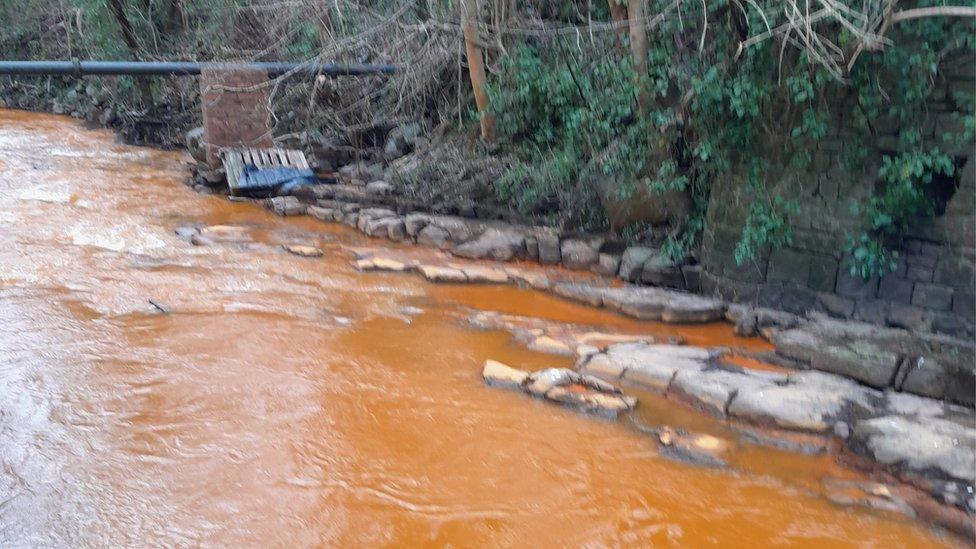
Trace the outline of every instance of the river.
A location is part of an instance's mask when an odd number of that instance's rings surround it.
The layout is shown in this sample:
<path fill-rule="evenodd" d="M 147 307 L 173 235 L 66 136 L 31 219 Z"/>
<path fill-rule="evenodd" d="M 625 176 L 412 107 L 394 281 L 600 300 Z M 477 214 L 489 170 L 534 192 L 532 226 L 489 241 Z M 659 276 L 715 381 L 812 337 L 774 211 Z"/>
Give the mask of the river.
<path fill-rule="evenodd" d="M 763 341 L 737 340 L 727 326 L 688 327 L 643 323 L 514 287 L 433 285 L 411 275 L 358 272 L 351 267 L 347 246 L 380 245 L 350 229 L 305 218 L 278 218 L 255 205 L 198 195 L 184 185 L 188 160 L 183 154 L 119 145 L 109 131 L 86 129 L 69 118 L 0 109 L 0 546 L 310 546 L 444 545 L 465 546 L 750 546 L 765 545 L 889 547 L 940 546 L 955 541 L 899 515 L 835 506 L 820 495 L 823 478 L 861 478 L 826 455 L 808 456 L 754 446 L 736 438 L 729 426 L 657 396 L 637 393 L 641 401 L 633 419 L 603 421 L 512 392 L 484 387 L 480 365 L 491 358 L 526 369 L 571 365 L 569 360 L 528 351 L 503 332 L 477 330 L 462 320 L 468 308 L 501 311 L 636 333 L 681 334 L 691 343 L 762 347 Z M 729 468 L 713 469 L 667 459 L 633 422 L 679 426 L 736 441 Z M 195 247 L 173 233 L 180 225 L 243 225 L 250 242 Z M 313 242 L 327 252 L 316 260 L 289 255 L 281 245 Z"/>

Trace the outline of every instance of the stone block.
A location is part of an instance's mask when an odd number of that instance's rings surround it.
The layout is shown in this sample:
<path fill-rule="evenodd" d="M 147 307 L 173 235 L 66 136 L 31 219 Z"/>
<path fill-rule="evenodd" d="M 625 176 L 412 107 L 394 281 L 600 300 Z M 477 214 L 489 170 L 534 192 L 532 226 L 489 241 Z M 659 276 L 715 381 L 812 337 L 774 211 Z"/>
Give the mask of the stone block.
<path fill-rule="evenodd" d="M 806 285 L 809 275 L 811 260 L 811 255 L 788 248 L 782 248 L 772 252 L 769 261 L 766 277 L 767 282 L 776 282 L 791 283 L 799 285 Z"/>
<path fill-rule="evenodd" d="M 971 322 L 976 321 L 976 295 L 969 293 L 962 293 L 958 291 L 954 293 L 953 299 L 952 312 Z"/>
<path fill-rule="evenodd" d="M 801 314 L 813 309 L 818 300 L 815 292 L 798 286 L 770 283 L 759 287 L 758 302 L 759 306 L 785 310 L 794 313 Z"/>
<path fill-rule="evenodd" d="M 901 303 L 892 303 L 888 315 L 888 325 L 916 332 L 924 332 L 930 330 L 930 317 L 926 310 L 920 307 L 910 305 Z"/>
<path fill-rule="evenodd" d="M 619 277 L 625 281 L 634 282 L 640 280 L 641 272 L 644 262 L 648 260 L 655 251 L 649 248 L 635 246 L 626 248 L 623 254 L 619 270 Z"/>
<path fill-rule="evenodd" d="M 946 311 L 950 309 L 952 304 L 953 289 L 951 287 L 939 284 L 919 282 L 915 285 L 911 303 L 920 306 L 939 311 Z"/>
<path fill-rule="evenodd" d="M 861 321 L 876 324 L 882 325 L 886 324 L 888 318 L 890 307 L 890 303 L 886 301 L 873 299 L 865 299 L 863 300 L 856 300 L 855 305 L 854 318 Z"/>
<path fill-rule="evenodd" d="M 607 253 L 600 253 L 598 262 L 594 267 L 594 271 L 605 276 L 615 276 L 617 275 L 621 259 L 621 256 Z"/>
<path fill-rule="evenodd" d="M 944 257 L 939 261 L 934 271 L 932 281 L 941 284 L 947 285 L 962 290 L 971 294 L 976 293 L 976 269 L 974 269 L 974 263 L 972 258 L 961 255 L 953 255 L 955 256 Z"/>
<path fill-rule="evenodd" d="M 854 312 L 855 306 L 855 300 L 832 293 L 822 293 L 817 297 L 822 308 L 829 314 L 836 317 L 845 318 L 851 318 Z"/>
<path fill-rule="evenodd" d="M 679 268 L 669 259 L 660 254 L 653 254 L 643 265 L 641 271 L 641 281 L 646 284 L 664 287 L 683 289 L 684 285 L 684 281 Z"/>
<path fill-rule="evenodd" d="M 820 292 L 833 292 L 836 286 L 836 281 L 838 266 L 838 261 L 832 257 L 818 254 L 810 256 L 809 273 L 806 283 L 807 287 Z"/>
<path fill-rule="evenodd" d="M 682 276 L 684 280 L 685 289 L 691 292 L 697 293 L 701 291 L 701 273 L 702 269 L 700 265 L 683 265 L 681 268 Z"/>
<path fill-rule="evenodd" d="M 586 268 L 597 263 L 599 259 L 599 251 L 602 240 L 596 239 L 570 238 L 562 241 L 560 247 L 560 255 L 562 264 L 568 268 L 577 269 L 582 268 Z"/>
<path fill-rule="evenodd" d="M 914 282 L 891 274 L 881 278 L 878 293 L 878 298 L 904 304 L 911 303 L 914 286 Z"/>
<path fill-rule="evenodd" d="M 879 283 L 879 277 L 872 277 L 866 280 L 857 275 L 851 274 L 849 264 L 846 260 L 840 266 L 838 270 L 835 293 L 848 297 L 864 299 L 868 299 L 876 297 Z"/>
<path fill-rule="evenodd" d="M 909 264 L 906 271 L 906 278 L 909 280 L 919 282 L 931 282 L 933 279 L 933 270 L 932 268 L 919 265 L 915 265 Z"/>
<path fill-rule="evenodd" d="M 560 243 L 559 236 L 552 234 L 540 234 L 536 237 L 538 248 L 538 255 L 540 263 L 551 264 L 555 264 L 560 263 L 561 259 Z"/>

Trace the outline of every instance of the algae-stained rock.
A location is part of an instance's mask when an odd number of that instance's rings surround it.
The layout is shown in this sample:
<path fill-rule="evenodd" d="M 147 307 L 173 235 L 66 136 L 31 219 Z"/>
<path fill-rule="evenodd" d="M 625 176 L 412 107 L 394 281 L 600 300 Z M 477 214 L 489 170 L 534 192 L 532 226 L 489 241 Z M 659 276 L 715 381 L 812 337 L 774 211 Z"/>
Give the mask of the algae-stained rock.
<path fill-rule="evenodd" d="M 525 253 L 525 237 L 514 230 L 504 230 L 496 228 L 489 228 L 475 239 L 464 243 L 458 246 L 451 252 L 455 255 L 473 259 L 482 259 L 489 258 L 500 261 L 508 261 L 517 257 L 523 257 Z"/>
<path fill-rule="evenodd" d="M 853 449 L 866 453 L 882 464 L 900 466 L 917 473 L 924 474 L 935 471 L 949 478 L 970 483 L 976 482 L 976 430 L 962 426 L 956 423 L 936 418 L 910 418 L 902 416 L 885 416 L 856 422 L 849 443 Z"/>
<path fill-rule="evenodd" d="M 521 388 L 529 374 L 527 372 L 510 367 L 502 363 L 492 360 L 486 360 L 482 372 L 483 378 L 488 385 L 493 386 L 511 388 Z"/>
<path fill-rule="evenodd" d="M 320 249 L 314 246 L 302 245 L 289 245 L 284 248 L 290 253 L 303 257 L 321 257 L 325 253 Z"/>
<path fill-rule="evenodd" d="M 882 388 L 889 386 L 894 378 L 899 361 L 899 355 L 880 348 L 866 341 L 853 341 L 848 343 L 835 345 L 822 345 L 815 349 L 808 350 L 811 357 L 810 365 L 814 369 L 838 374 L 858 380 L 873 387 Z"/>
<path fill-rule="evenodd" d="M 902 390 L 934 398 L 944 398 L 948 400 L 969 406 L 973 406 L 976 395 L 976 366 L 959 361 L 955 363 L 924 356 L 913 358 L 901 387 Z"/>
<path fill-rule="evenodd" d="M 766 379 L 745 374 L 720 370 L 697 371 L 693 370 L 683 370 L 677 372 L 668 390 L 669 395 L 673 394 L 700 407 L 713 414 L 723 418 L 726 414 L 727 406 L 734 396 L 743 388 L 757 389 L 774 385 Z"/>
<path fill-rule="evenodd" d="M 467 282 L 467 278 L 463 271 L 454 268 L 432 265 L 419 265 L 418 269 L 427 280 L 434 282 Z"/>

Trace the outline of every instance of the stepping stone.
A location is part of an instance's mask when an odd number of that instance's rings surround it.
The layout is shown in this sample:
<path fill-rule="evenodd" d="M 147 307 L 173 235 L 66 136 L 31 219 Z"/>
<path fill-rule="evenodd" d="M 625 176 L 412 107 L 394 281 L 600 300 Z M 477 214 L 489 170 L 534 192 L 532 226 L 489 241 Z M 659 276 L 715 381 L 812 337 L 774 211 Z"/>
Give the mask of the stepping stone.
<path fill-rule="evenodd" d="M 303 257 L 320 257 L 324 255 L 324 252 L 320 249 L 312 246 L 302 245 L 289 245 L 284 248 L 291 253 Z"/>

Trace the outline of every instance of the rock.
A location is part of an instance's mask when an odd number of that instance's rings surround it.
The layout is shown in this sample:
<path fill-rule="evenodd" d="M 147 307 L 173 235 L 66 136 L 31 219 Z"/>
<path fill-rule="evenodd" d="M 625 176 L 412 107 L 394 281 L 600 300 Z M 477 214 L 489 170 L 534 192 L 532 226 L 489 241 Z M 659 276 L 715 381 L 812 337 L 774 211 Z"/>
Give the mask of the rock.
<path fill-rule="evenodd" d="M 197 127 L 188 131 L 184 137 L 186 148 L 193 158 L 199 162 L 206 162 L 207 158 L 206 151 L 203 145 L 204 135 L 204 131 L 203 127 Z M 103 115 L 107 120 L 103 123 L 100 117 L 100 123 L 106 127 L 113 117 L 114 119 L 114 113 L 108 108 Z M 105 113 L 109 113 L 106 118 Z"/>
<path fill-rule="evenodd" d="M 743 388 L 757 389 L 773 385 L 773 383 L 765 379 L 751 375 L 720 370 L 700 371 L 692 369 L 686 369 L 677 372 L 668 389 L 668 395 L 674 395 L 699 407 L 721 418 L 727 415 L 727 407 L 734 396 Z"/>
<path fill-rule="evenodd" d="M 824 433 L 830 431 L 835 421 L 845 414 L 866 415 L 872 413 L 871 392 L 855 383 L 840 377 L 816 372 L 797 372 L 789 375 L 789 384 L 741 388 L 728 406 L 729 415 L 749 420 L 758 424 L 771 424 L 778 427 Z"/>
<path fill-rule="evenodd" d="M 945 411 L 945 406 L 941 401 L 905 393 L 896 392 L 889 389 L 884 394 L 885 400 L 884 409 L 893 414 L 909 416 L 937 417 L 943 415 Z"/>
<path fill-rule="evenodd" d="M 405 229 L 408 235 L 415 238 L 421 231 L 425 227 L 430 223 L 431 218 L 428 214 L 412 213 L 405 216 L 404 220 L 405 224 Z M 444 234 L 446 235 L 446 230 Z"/>
<path fill-rule="evenodd" d="M 757 332 L 757 317 L 753 311 L 749 310 L 738 318 L 733 329 L 734 334 L 741 337 L 753 337 Z"/>
<path fill-rule="evenodd" d="M 303 215 L 306 211 L 306 205 L 293 196 L 279 196 L 268 199 L 267 204 L 269 209 L 279 216 L 288 216 Z"/>
<path fill-rule="evenodd" d="M 548 336 L 543 335 L 535 338 L 528 343 L 528 349 L 538 352 L 562 356 L 574 356 L 574 351 L 565 343 Z"/>
<path fill-rule="evenodd" d="M 529 374 L 527 372 L 513 368 L 499 362 L 492 360 L 486 360 L 484 364 L 482 375 L 485 383 L 491 386 L 510 388 L 521 388 Z"/>
<path fill-rule="evenodd" d="M 326 208 L 318 206 L 308 206 L 306 213 L 310 216 L 319 220 L 330 222 L 335 220 L 335 214 L 336 210 L 331 208 Z"/>
<path fill-rule="evenodd" d="M 644 320 L 659 320 L 675 323 L 703 323 L 721 319 L 724 315 L 725 303 L 717 299 L 657 288 L 627 286 L 622 288 L 605 289 L 602 294 L 603 305 L 618 310 L 629 316 Z"/>
<path fill-rule="evenodd" d="M 510 230 L 503 230 L 495 228 L 489 228 L 474 240 L 466 242 L 458 246 L 451 252 L 455 255 L 473 259 L 491 258 L 500 261 L 508 261 L 514 258 L 525 256 L 525 239 L 523 235 Z"/>
<path fill-rule="evenodd" d="M 215 244 L 214 241 L 200 234 L 194 234 L 190 238 L 191 245 L 200 246 L 210 246 Z"/>
<path fill-rule="evenodd" d="M 624 252 L 622 257 L 618 274 L 621 279 L 630 282 L 636 282 L 640 280 L 644 262 L 648 260 L 655 251 L 645 247 L 628 247 Z"/>
<path fill-rule="evenodd" d="M 722 456 L 727 453 L 731 446 L 728 441 L 711 435 L 691 433 L 681 429 L 677 429 L 667 426 L 663 426 L 657 430 L 656 434 L 661 446 L 661 452 L 664 456 L 699 465 L 715 467 L 720 467 L 728 465 Z"/>
<path fill-rule="evenodd" d="M 956 423 L 936 418 L 910 418 L 902 416 L 884 416 L 859 421 L 855 424 L 849 445 L 855 450 L 866 454 L 885 465 L 896 465 L 924 476 L 934 471 L 955 480 L 961 480 L 971 484 L 976 482 L 976 429 L 964 427 Z"/>
<path fill-rule="evenodd" d="M 504 270 L 500 269 L 474 265 L 467 265 L 461 266 L 452 264 L 451 266 L 460 270 L 465 274 L 468 282 L 475 283 L 507 283 L 509 279 L 508 275 Z"/>
<path fill-rule="evenodd" d="M 814 369 L 838 374 L 855 379 L 876 388 L 883 388 L 889 386 L 894 378 L 899 361 L 898 354 L 886 351 L 867 341 L 853 341 L 848 343 L 839 345 L 822 345 L 815 349 L 810 350 L 811 360 L 810 365 Z"/>
<path fill-rule="evenodd" d="M 199 229 L 192 227 L 177 227 L 174 231 L 176 235 L 180 238 L 185 240 L 189 240 L 195 235 L 199 234 Z"/>
<path fill-rule="evenodd" d="M 599 251 L 602 241 L 594 239 L 567 239 L 562 241 L 560 249 L 561 262 L 566 268 L 577 269 L 587 268 L 592 265 L 597 263 L 599 259 Z"/>
<path fill-rule="evenodd" d="M 320 249 L 316 247 L 304 245 L 288 245 L 283 247 L 290 253 L 303 257 L 320 257 L 324 255 L 324 252 Z"/>
<path fill-rule="evenodd" d="M 636 407 L 636 398 L 622 395 L 619 389 L 594 377 L 580 374 L 571 370 L 562 368 L 552 368 L 531 373 L 523 385 L 528 393 L 559 403 L 572 406 L 585 412 L 613 416 Z"/>
<path fill-rule="evenodd" d="M 536 289 L 548 289 L 550 285 L 549 279 L 545 274 L 513 268 L 506 267 L 505 271 L 511 279 L 521 284 L 524 284 Z"/>
<path fill-rule="evenodd" d="M 618 271 L 620 260 L 620 256 L 606 253 L 600 253 L 599 256 L 598 263 L 594 266 L 593 270 L 599 274 L 606 276 L 616 276 Z"/>
<path fill-rule="evenodd" d="M 595 307 L 603 306 L 603 297 L 607 291 L 607 288 L 578 283 L 557 283 L 551 287 L 551 291 L 557 295 L 575 301 L 582 302 Z"/>
<path fill-rule="evenodd" d="M 386 196 L 393 193 L 393 186 L 385 181 L 377 180 L 367 184 L 365 188 L 367 194 L 377 196 Z"/>
<path fill-rule="evenodd" d="M 660 253 L 650 255 L 643 265 L 641 271 L 641 280 L 643 283 L 655 286 L 682 289 L 684 288 L 684 280 L 679 267 L 669 258 Z"/>
<path fill-rule="evenodd" d="M 560 240 L 557 235 L 546 233 L 541 233 L 536 235 L 536 239 L 538 250 L 538 258 L 541 263 L 548 264 L 557 264 L 561 262 Z"/>
<path fill-rule="evenodd" d="M 354 264 L 358 270 L 366 271 L 373 270 L 396 272 L 402 272 L 408 270 L 408 266 L 402 262 L 394 259 L 381 257 L 376 257 L 357 260 Z"/>
<path fill-rule="evenodd" d="M 947 360 L 924 356 L 911 359 L 905 379 L 901 386 L 901 390 L 920 395 L 935 398 L 942 398 L 972 407 L 976 393 L 976 370 L 971 364 L 959 363 L 952 363 Z"/>
<path fill-rule="evenodd" d="M 211 241 L 234 243 L 242 243 L 252 241 L 247 228 L 239 226 L 227 225 L 216 225 L 204 227 L 200 231 L 200 235 Z"/>
<path fill-rule="evenodd" d="M 428 280 L 434 282 L 468 282 L 465 274 L 460 270 L 447 267 L 428 265 L 420 265 L 418 268 L 422 275 Z"/>
<path fill-rule="evenodd" d="M 819 337 L 811 332 L 801 329 L 794 329 L 776 332 L 772 337 L 771 341 L 775 346 L 776 352 L 782 356 L 807 364 L 811 362 L 816 351 L 823 343 Z"/>
<path fill-rule="evenodd" d="M 619 377 L 653 390 L 664 392 L 677 372 L 681 370 L 702 370 L 712 355 L 707 349 L 670 345 L 650 345 L 642 343 L 625 343 L 610 346 L 604 353 L 594 355 L 584 366 L 585 371 L 613 377 Z"/>
<path fill-rule="evenodd" d="M 437 248 L 443 250 L 449 249 L 451 245 L 448 232 L 442 228 L 434 225 L 427 225 L 417 234 L 417 244 L 425 246 Z"/>
<path fill-rule="evenodd" d="M 823 480 L 823 492 L 825 497 L 834 504 L 845 506 L 858 506 L 899 513 L 914 518 L 916 514 L 913 508 L 904 500 L 893 495 L 891 488 L 883 484 L 875 482 L 866 482 L 828 478 Z"/>

